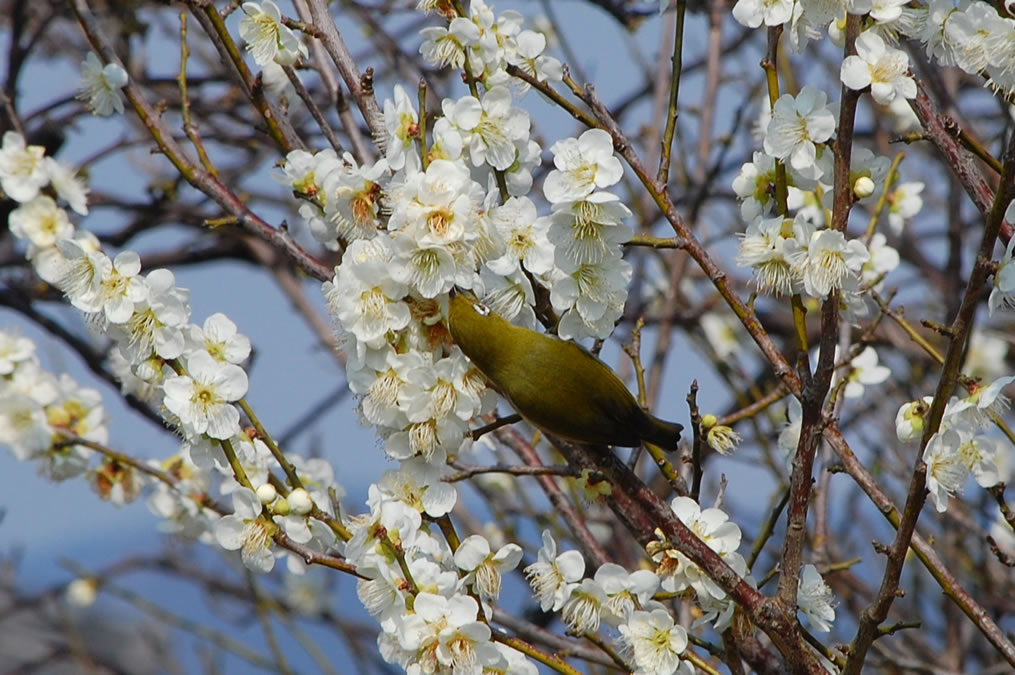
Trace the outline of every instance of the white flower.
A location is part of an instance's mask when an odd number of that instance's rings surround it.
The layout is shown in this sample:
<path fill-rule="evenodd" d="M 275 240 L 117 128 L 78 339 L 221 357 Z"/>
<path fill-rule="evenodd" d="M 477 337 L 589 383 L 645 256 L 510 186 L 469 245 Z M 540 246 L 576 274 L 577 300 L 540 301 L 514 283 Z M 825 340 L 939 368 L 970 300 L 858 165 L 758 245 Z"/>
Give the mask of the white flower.
<path fill-rule="evenodd" d="M 646 605 L 658 588 L 660 581 L 657 575 L 650 570 L 640 569 L 630 573 L 623 567 L 614 563 L 604 563 L 595 573 L 594 578 L 608 598 L 603 608 L 603 618 L 611 625 L 615 625 L 626 620 L 633 611 Z"/>
<path fill-rule="evenodd" d="M 982 428 L 990 425 L 992 415 L 999 415 L 1005 412 L 1010 406 L 1010 401 L 1003 393 L 1004 389 L 1015 380 L 1015 376 L 1006 376 L 995 380 L 985 387 L 979 386 L 964 398 L 950 401 L 945 411 L 945 418 L 953 418 L 976 428 Z"/>
<path fill-rule="evenodd" d="M 369 365 L 361 368 L 355 368 L 352 359 L 347 364 L 347 374 L 350 390 L 361 397 L 359 407 L 364 418 L 371 424 L 401 428 L 409 422 L 398 404 L 402 388 L 406 385 L 410 372 L 424 365 L 425 359 L 421 353 L 413 350 L 400 354 L 396 353 L 393 347 L 386 345 L 377 359 L 376 368 Z"/>
<path fill-rule="evenodd" d="M 453 509 L 457 501 L 457 492 L 452 484 L 442 481 L 441 467 L 425 462 L 422 458 L 414 457 L 402 461 L 398 470 L 390 470 L 383 473 L 377 484 L 382 494 L 398 500 L 433 518 L 443 517 Z"/>
<path fill-rule="evenodd" d="M 898 251 L 887 244 L 887 239 L 883 233 L 878 232 L 873 235 L 868 245 L 870 258 L 861 271 L 861 278 L 864 284 L 872 284 L 878 280 L 877 290 L 883 283 L 883 277 L 897 268 L 900 263 L 900 257 Z"/>
<path fill-rule="evenodd" d="M 999 465 L 999 454 L 1004 451 L 998 440 L 982 434 L 974 434 L 964 429 L 957 429 L 961 440 L 957 452 L 960 459 L 981 487 L 993 487 L 1007 478 L 1001 476 Z"/>
<path fill-rule="evenodd" d="M 767 26 L 774 26 L 784 24 L 790 20 L 793 13 L 794 3 L 790 0 L 738 0 L 733 9 L 733 16 L 739 23 L 750 28 L 758 28 L 763 23 Z"/>
<path fill-rule="evenodd" d="M 570 138 L 564 139 L 553 144 L 550 149 L 554 156 L 555 169 L 548 174 L 544 182 L 544 194 L 551 203 L 575 201 L 584 199 L 597 188 L 603 189 L 612 186 L 620 180 L 623 174 L 623 168 L 620 162 L 614 155 L 612 138 L 606 131 L 599 129 L 591 129 L 582 133 L 578 139 Z"/>
<path fill-rule="evenodd" d="M 87 200 L 89 190 L 84 181 L 76 175 L 76 170 L 71 167 L 66 166 L 51 157 L 45 157 L 46 170 L 50 178 L 50 184 L 56 192 L 59 198 L 63 199 L 73 211 L 81 215 L 88 215 Z"/>
<path fill-rule="evenodd" d="M 782 160 L 786 160 L 796 171 L 809 171 L 816 160 L 816 143 L 823 143 L 831 138 L 835 130 L 835 116 L 827 105 L 827 95 L 822 91 L 805 86 L 796 97 L 785 93 L 776 101 L 764 140 L 764 149 L 766 153 Z"/>
<path fill-rule="evenodd" d="M 246 2 L 241 5 L 246 16 L 241 20 L 239 28 L 240 35 L 247 43 L 246 48 L 252 55 L 256 63 L 262 67 L 272 61 L 284 66 L 292 66 L 300 57 L 307 58 L 308 54 L 307 48 L 291 29 L 281 23 L 281 14 L 277 5 L 271 0 L 265 0 L 259 5 L 255 2 Z"/>
<path fill-rule="evenodd" d="M 1007 310 L 1015 307 L 1015 264 L 1013 264 L 1013 254 L 1015 254 L 1015 235 L 1009 241 L 994 277 L 993 287 L 988 302 L 990 315 L 999 308 Z M 1006 222 L 1015 222 L 1015 200 L 1008 207 L 1007 212 L 1012 212 L 1013 217 L 1010 221 L 1006 215 Z"/>
<path fill-rule="evenodd" d="M 70 222 L 64 209 L 60 208 L 53 199 L 45 195 L 38 195 L 34 198 L 22 204 L 9 215 L 8 223 L 11 233 L 19 238 L 28 240 L 32 245 L 42 248 L 53 246 L 57 240 L 67 238 L 73 235 L 74 227 Z"/>
<path fill-rule="evenodd" d="M 732 183 L 733 189 L 741 200 L 741 216 L 745 222 L 749 222 L 762 215 L 768 215 L 772 210 L 775 203 L 776 159 L 765 152 L 755 151 L 751 161 L 742 165 L 740 172 Z M 787 206 L 791 211 L 803 207 L 803 198 L 802 189 L 813 189 L 814 181 L 805 179 L 789 165 L 787 172 L 788 193 Z"/>
<path fill-rule="evenodd" d="M 517 544 L 509 543 L 492 553 L 488 540 L 480 535 L 472 535 L 463 540 L 454 555 L 454 562 L 458 568 L 469 573 L 466 582 L 473 582 L 480 597 L 494 599 L 499 597 L 503 573 L 513 570 L 521 560 L 523 551 Z"/>
<path fill-rule="evenodd" d="M 503 86 L 494 86 L 484 94 L 481 101 L 471 96 L 465 96 L 456 102 L 446 99 L 442 105 L 446 117 L 462 132 L 463 142 L 468 149 L 472 164 L 477 167 L 485 163 L 499 170 L 506 170 L 514 163 L 516 154 L 516 142 L 528 140 L 530 122 L 528 113 L 524 110 L 513 106 L 510 90 Z"/>
<path fill-rule="evenodd" d="M 392 278 L 393 271 L 386 267 L 391 257 L 391 251 L 386 238 L 376 238 L 371 240 L 360 239 L 352 242 L 345 254 L 333 282 L 334 315 L 343 329 L 354 335 L 359 341 L 376 348 L 384 344 L 388 331 L 397 331 L 406 327 L 411 319 L 409 307 L 402 300 L 407 293 L 406 285 Z"/>
<path fill-rule="evenodd" d="M 500 660 L 500 654 L 490 641 L 491 631 L 487 624 L 477 621 L 478 605 L 472 597 L 458 595 L 450 598 L 423 591 L 416 596 L 413 607 L 414 613 L 406 618 L 398 628 L 399 641 L 402 648 L 416 652 L 423 673 L 447 672 L 464 675 L 481 675 L 485 666 L 495 663 Z"/>
<path fill-rule="evenodd" d="M 687 672 L 687 664 L 682 664 L 680 657 L 688 646 L 688 640 L 686 630 L 674 621 L 669 612 L 664 609 L 657 609 L 650 611 L 637 611 L 631 614 L 626 623 L 620 625 L 621 640 L 633 656 L 636 667 L 635 675 L 656 675 Z"/>
<path fill-rule="evenodd" d="M 77 98 L 86 102 L 93 114 L 104 116 L 112 115 L 114 111 L 121 115 L 124 111 L 123 95 L 120 91 L 128 83 L 128 76 L 123 67 L 116 63 L 109 63 L 104 66 L 93 52 L 89 52 L 86 58 L 81 64 L 81 76 L 82 80 L 79 94 Z"/>
<path fill-rule="evenodd" d="M 460 350 L 456 349 L 448 356 L 433 363 L 428 363 L 408 373 L 406 386 L 401 389 L 399 395 L 399 405 L 406 413 L 408 420 L 413 423 L 454 415 L 464 422 L 479 412 L 479 397 L 463 384 L 466 374 L 470 368 L 470 364 Z"/>
<path fill-rule="evenodd" d="M 921 438 L 923 434 L 925 423 L 925 417 L 933 400 L 932 396 L 926 396 L 921 399 L 903 404 L 898 410 L 895 421 L 896 431 L 898 439 L 903 442 L 907 442 Z"/>
<path fill-rule="evenodd" d="M 561 609 L 561 620 L 568 628 L 568 632 L 575 635 L 581 635 L 585 633 L 594 633 L 600 628 L 601 614 L 607 602 L 607 597 L 602 587 L 593 579 L 585 578 L 576 587 L 572 588 L 571 593 Z"/>
<path fill-rule="evenodd" d="M 923 459 L 926 464 L 926 486 L 938 512 L 946 512 L 950 497 L 960 490 L 968 474 L 968 470 L 958 452 L 961 441 L 959 433 L 953 429 L 934 434 L 924 452 Z"/>
<path fill-rule="evenodd" d="M 873 385 L 882 383 L 890 377 L 892 371 L 885 366 L 879 365 L 877 353 L 873 347 L 867 346 L 864 350 L 850 361 L 851 369 L 848 382 L 845 387 L 844 394 L 845 398 L 858 398 L 864 395 L 864 385 Z"/>
<path fill-rule="evenodd" d="M 621 258 L 618 252 L 595 264 L 570 265 L 561 268 L 551 287 L 550 300 L 555 310 L 562 313 L 558 328 L 558 334 L 561 338 L 568 339 L 593 336 L 606 338 L 613 330 L 614 323 L 622 314 L 627 295 L 627 286 L 632 274 L 632 265 Z"/>
<path fill-rule="evenodd" d="M 8 131 L 4 133 L 0 150 L 0 188 L 12 199 L 19 202 L 26 202 L 32 200 L 49 180 L 47 165 L 44 159 L 45 147 L 36 145 L 26 146 L 24 138 L 18 132 Z"/>
<path fill-rule="evenodd" d="M 88 311 L 103 311 L 108 322 L 116 324 L 128 321 L 133 313 L 136 304 L 144 302 L 148 295 L 148 288 L 143 278 L 139 276 L 141 265 L 139 255 L 132 251 L 121 251 L 111 262 L 107 256 L 96 257 L 98 275 L 94 301 L 98 309 Z"/>
<path fill-rule="evenodd" d="M 861 90 L 870 85 L 872 96 L 877 103 L 888 105 L 898 96 L 906 98 L 915 98 L 917 93 L 916 83 L 907 73 L 909 66 L 908 55 L 902 51 L 886 45 L 884 41 L 876 32 L 869 30 L 861 34 L 856 41 L 857 55 L 848 56 L 843 60 L 840 76 L 841 81 L 852 90 Z"/>
<path fill-rule="evenodd" d="M 542 54 L 546 47 L 546 38 L 544 34 L 530 30 L 524 30 L 516 37 L 517 49 L 513 54 L 508 54 L 507 61 L 533 77 L 538 81 L 561 81 L 563 74 L 561 62 L 555 58 Z M 529 83 L 520 80 L 517 86 L 519 93 L 523 94 L 528 91 Z"/>
<path fill-rule="evenodd" d="M 176 286 L 175 277 L 167 268 L 151 271 L 145 278 L 147 291 L 146 297 L 134 306 L 134 312 L 124 324 L 116 325 L 113 332 L 120 342 L 120 350 L 130 362 L 136 364 L 148 359 L 154 354 L 164 359 L 175 359 L 183 353 L 185 345 L 184 330 L 190 315 L 189 292 Z"/>
<path fill-rule="evenodd" d="M 249 337 L 238 333 L 235 323 L 224 314 L 219 312 L 208 317 L 201 327 L 193 324 L 188 326 L 186 335 L 188 343 L 190 349 L 207 351 L 216 361 L 240 365 L 248 358 L 251 348 Z"/>
<path fill-rule="evenodd" d="M 51 447 L 53 431 L 49 425 L 43 405 L 32 397 L 19 393 L 10 393 L 0 398 L 0 444 L 8 446 L 18 460 L 24 461 Z"/>
<path fill-rule="evenodd" d="M 871 256 L 860 240 L 847 240 L 844 234 L 836 230 L 824 229 L 813 233 L 808 241 L 797 241 L 798 247 L 789 256 L 797 272 L 802 278 L 805 291 L 811 296 L 821 299 L 827 297 L 831 290 L 841 288 L 847 275 L 857 275 Z"/>
<path fill-rule="evenodd" d="M 207 434 L 214 439 L 228 439 L 238 431 L 239 413 L 232 403 L 245 396 L 248 386 L 248 380 L 245 371 L 237 365 L 220 363 L 204 352 L 196 352 L 187 358 L 188 375 L 169 377 L 164 384 L 166 408 L 179 417 L 181 424 L 190 432 L 196 434 Z"/>
<path fill-rule="evenodd" d="M 68 585 L 65 592 L 65 596 L 69 604 L 75 607 L 82 608 L 89 607 L 95 602 L 97 595 L 97 580 L 90 578 L 78 578 Z"/>
<path fill-rule="evenodd" d="M 419 134 L 418 115 L 411 100 L 405 90 L 399 83 L 394 86 L 394 100 L 385 99 L 383 109 L 385 126 L 387 133 L 387 148 L 386 153 L 387 165 L 393 170 L 397 171 L 403 168 L 409 162 L 412 169 L 417 169 L 421 166 L 419 156 L 413 147 L 414 143 Z"/>
<path fill-rule="evenodd" d="M 314 174 L 321 184 L 326 224 L 316 223 L 324 227 L 323 231 L 314 231 L 314 237 L 328 245 L 337 237 L 347 239 L 372 238 L 376 235 L 384 185 L 387 181 L 389 174 L 387 161 L 382 158 L 375 163 L 359 166 L 350 153 L 344 153 L 342 162 L 326 160 L 325 165 L 319 165 Z M 312 230 L 316 224 L 311 220 Z"/>
<path fill-rule="evenodd" d="M 784 225 L 785 219 L 778 217 L 765 219 L 760 216 L 750 223 L 741 239 L 736 259 L 738 265 L 753 268 L 757 287 L 759 291 L 785 295 L 793 292 L 795 283 L 794 273 L 787 256 L 787 242 L 793 239 L 786 231 Z"/>
<path fill-rule="evenodd" d="M 554 247 L 554 259 L 561 268 L 572 268 L 577 265 L 598 264 L 608 258 L 615 257 L 621 250 L 621 245 L 629 241 L 633 235 L 631 227 L 622 221 L 631 216 L 631 212 L 616 196 L 606 192 L 594 192 L 582 200 L 554 204 L 548 234 L 549 241 Z"/>
<path fill-rule="evenodd" d="M 424 39 L 418 50 L 426 63 L 442 68 L 460 69 L 464 66 L 465 58 L 465 52 L 464 45 L 474 43 L 479 40 L 480 33 L 478 27 L 471 21 L 463 17 L 454 17 L 448 27 L 425 27 L 420 32 L 420 36 Z"/>
<path fill-rule="evenodd" d="M 538 560 L 525 568 L 524 573 L 539 600 L 543 612 L 560 610 L 578 581 L 582 579 L 585 569 L 585 561 L 578 551 L 572 550 L 557 555 L 556 543 L 548 530 L 544 530 L 542 534 L 543 547 L 538 551 Z"/>
<path fill-rule="evenodd" d="M 22 337 L 14 333 L 0 331 L 0 376 L 5 376 L 11 374 L 19 363 L 29 360 L 35 355 L 35 344 L 28 338 Z"/>
<path fill-rule="evenodd" d="M 487 262 L 487 267 L 498 275 L 507 276 L 518 270 L 520 265 L 533 274 L 539 275 L 549 271 L 553 263 L 553 250 L 547 237 L 550 222 L 545 218 L 537 218 L 536 207 L 528 197 L 512 197 L 502 205 L 496 207 L 490 215 L 491 220 L 504 244 L 504 254 L 498 258 Z"/>
<path fill-rule="evenodd" d="M 916 215 L 923 208 L 923 201 L 921 195 L 926 185 L 921 182 L 906 182 L 898 185 L 888 198 L 888 221 L 893 233 L 897 236 L 901 234 L 907 220 Z"/>
<path fill-rule="evenodd" d="M 811 626 L 815 631 L 826 632 L 831 631 L 831 622 L 835 620 L 834 597 L 831 590 L 813 564 L 803 565 L 799 579 L 797 598 L 798 609 L 806 615 Z"/>
<path fill-rule="evenodd" d="M 214 532 L 217 541 L 225 550 L 234 550 L 241 549 L 241 557 L 245 566 L 253 571 L 267 573 L 273 568 L 275 558 L 272 549 L 272 527 L 260 517 L 262 506 L 255 493 L 247 488 L 240 488 L 232 493 L 233 514 L 221 518 L 215 523 Z"/>

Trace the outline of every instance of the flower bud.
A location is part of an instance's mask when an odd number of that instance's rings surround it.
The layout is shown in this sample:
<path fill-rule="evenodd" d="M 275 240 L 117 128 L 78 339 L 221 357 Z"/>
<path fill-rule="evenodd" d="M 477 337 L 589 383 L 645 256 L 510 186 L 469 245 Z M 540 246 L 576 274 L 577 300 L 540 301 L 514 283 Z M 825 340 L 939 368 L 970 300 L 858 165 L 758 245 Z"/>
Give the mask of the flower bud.
<path fill-rule="evenodd" d="M 865 176 L 860 176 L 855 182 L 853 188 L 854 195 L 859 199 L 863 199 L 870 196 L 874 193 L 876 186 L 873 180 Z"/>
<path fill-rule="evenodd" d="M 290 512 L 290 503 L 284 498 L 280 497 L 272 504 L 271 509 L 274 514 L 282 516 L 287 516 Z"/>
<path fill-rule="evenodd" d="M 288 503 L 291 508 L 292 512 L 298 515 L 306 515 L 312 511 L 314 504 L 312 499 L 306 490 L 302 488 L 297 488 L 290 492 L 287 498 Z"/>
<path fill-rule="evenodd" d="M 277 496 L 277 492 L 274 486 L 270 483 L 265 483 L 257 488 L 256 493 L 259 500 L 262 504 L 269 504 L 275 500 Z"/>

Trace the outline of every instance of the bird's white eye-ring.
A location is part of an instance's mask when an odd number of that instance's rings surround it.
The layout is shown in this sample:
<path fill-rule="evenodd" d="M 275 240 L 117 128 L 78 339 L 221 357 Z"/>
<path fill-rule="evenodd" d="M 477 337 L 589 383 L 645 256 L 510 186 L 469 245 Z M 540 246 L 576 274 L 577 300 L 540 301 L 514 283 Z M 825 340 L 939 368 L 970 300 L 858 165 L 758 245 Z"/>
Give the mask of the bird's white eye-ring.
<path fill-rule="evenodd" d="M 486 305 L 476 302 L 478 303 L 473 303 L 473 308 L 476 312 L 482 316 L 488 316 L 491 311 Z"/>

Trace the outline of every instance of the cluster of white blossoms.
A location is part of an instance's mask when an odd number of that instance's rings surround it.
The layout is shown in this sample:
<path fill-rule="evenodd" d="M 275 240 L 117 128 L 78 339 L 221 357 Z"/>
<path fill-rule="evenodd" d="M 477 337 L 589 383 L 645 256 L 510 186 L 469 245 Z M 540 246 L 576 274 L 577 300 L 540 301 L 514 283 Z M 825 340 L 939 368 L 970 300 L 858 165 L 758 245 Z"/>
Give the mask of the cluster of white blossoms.
<path fill-rule="evenodd" d="M 779 295 L 798 294 L 821 300 L 838 290 L 842 317 L 854 323 L 868 315 L 865 293 L 899 265 L 899 257 L 880 232 L 867 239 L 852 239 L 828 226 L 828 209 L 832 207 L 834 156 L 827 144 L 833 139 L 836 125 L 835 112 L 825 93 L 805 85 L 797 95 L 783 94 L 776 102 L 768 119 L 763 121 L 763 151 L 755 151 L 752 161 L 744 164 L 732 187 L 741 201 L 741 214 L 748 222 L 736 259 L 739 265 L 752 268 L 759 290 Z M 858 147 L 851 155 L 850 187 L 854 201 L 870 203 L 876 194 L 891 187 L 884 184 L 891 161 Z M 899 228 L 921 208 L 920 184 L 905 183 L 887 195 L 885 201 Z M 786 216 L 776 214 L 776 163 L 784 165 L 787 179 Z"/>
<path fill-rule="evenodd" d="M 42 147 L 27 145 L 19 133 L 6 132 L 0 152 L 0 188 L 20 205 L 10 215 L 10 232 L 27 243 L 27 255 L 40 278 L 65 292 L 68 302 L 83 312 L 90 327 L 113 342 L 109 367 L 122 382 L 124 390 L 149 404 L 185 439 L 179 452 L 157 467 L 172 480 L 156 482 L 148 503 L 153 512 L 165 519 L 166 528 L 232 549 L 242 548 L 244 562 L 253 569 L 269 571 L 280 553 L 273 548 L 272 535 L 281 530 L 293 541 L 323 553 L 333 547 L 336 533 L 323 521 L 334 513 L 329 493 L 342 494 L 326 461 L 286 457 L 303 486 L 277 495 L 268 474 L 282 468 L 266 442 L 243 427 L 237 404 L 247 392 L 248 380 L 242 365 L 250 355 L 250 342 L 224 314 L 216 313 L 200 324 L 190 323 L 189 291 L 178 287 L 172 272 L 161 268 L 142 275 L 138 253 L 126 249 L 109 258 L 94 234 L 75 228 L 58 199 L 80 214 L 87 213 L 87 188 L 75 178 L 73 170 L 46 156 Z M 63 441 L 76 438 L 105 446 L 109 436 L 99 394 L 93 390 L 79 388 L 66 375 L 59 380 L 39 369 L 29 342 L 4 335 L 7 375 L 2 396 L 6 406 L 0 414 L 0 438 L 21 460 L 43 459 L 45 474 L 59 480 L 86 471 L 90 449 Z M 137 496 L 142 482 L 134 468 L 108 457 L 88 476 L 102 495 L 120 504 Z M 232 497 L 235 513 L 224 516 L 206 506 L 214 475 L 219 475 L 219 492 Z M 289 570 L 302 571 L 301 559 L 290 555 Z M 244 484 L 240 485 L 234 463 L 242 469 Z"/>
<path fill-rule="evenodd" d="M 481 375 L 449 341 L 445 325 L 448 293 L 454 288 L 471 289 L 504 318 L 535 329 L 536 290 L 546 294 L 559 318 L 557 332 L 562 338 L 608 337 L 623 310 L 632 266 L 622 258 L 622 244 L 630 239 L 629 210 L 607 189 L 619 181 L 624 171 L 606 131 L 592 130 L 552 145 L 555 166 L 542 187 L 551 212 L 540 216 L 530 193 L 542 149 L 531 137 L 528 113 L 514 104 L 525 92 L 505 70 L 511 64 L 541 79 L 560 79 L 560 63 L 540 53 L 546 41 L 537 33 L 522 29 L 521 15 L 511 11 L 496 15 L 481 1 L 471 2 L 469 17 L 455 17 L 446 28 L 424 28 L 422 54 L 432 65 L 465 66 L 476 80 L 475 94 L 444 100 L 432 128 L 432 143 L 420 137 L 419 113 L 401 85 L 384 104 L 386 157 L 362 167 L 348 153 L 293 151 L 287 156 L 280 178 L 301 199 L 300 212 L 312 235 L 326 247 L 342 251 L 342 262 L 324 290 L 348 357 L 347 373 L 352 391 L 360 396 L 362 419 L 378 428 L 390 457 L 401 460 L 419 457 L 438 466 L 469 447 L 468 420 L 492 411 L 496 401 Z"/>
<path fill-rule="evenodd" d="M 940 513 L 947 510 L 949 498 L 961 491 L 970 475 L 984 488 L 1007 482 L 1011 473 L 1011 451 L 1008 442 L 988 432 L 997 416 L 1008 410 L 1010 402 L 1002 391 L 1015 380 L 1015 375 L 997 378 L 987 386 L 977 385 L 964 398 L 952 397 L 946 407 L 938 431 L 933 435 L 925 448 L 923 458 L 927 466 L 926 483 L 931 499 Z M 899 441 L 920 441 L 924 433 L 926 416 L 931 408 L 932 397 L 928 396 L 902 405 L 896 414 L 896 430 Z"/>

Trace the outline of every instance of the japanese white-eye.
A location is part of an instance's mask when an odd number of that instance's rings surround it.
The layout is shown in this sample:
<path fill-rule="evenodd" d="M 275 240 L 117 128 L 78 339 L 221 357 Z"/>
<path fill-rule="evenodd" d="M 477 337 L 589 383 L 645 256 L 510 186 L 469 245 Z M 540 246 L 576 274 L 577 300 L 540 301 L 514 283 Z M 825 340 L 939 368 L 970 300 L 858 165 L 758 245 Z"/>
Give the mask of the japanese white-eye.
<path fill-rule="evenodd" d="M 522 417 L 539 429 L 572 441 L 634 448 L 644 441 L 669 451 L 676 450 L 682 428 L 680 424 L 665 421 L 646 412 L 610 368 L 580 345 L 512 324 L 481 303 L 458 291 L 450 300 L 448 328 L 457 345 Z"/>

